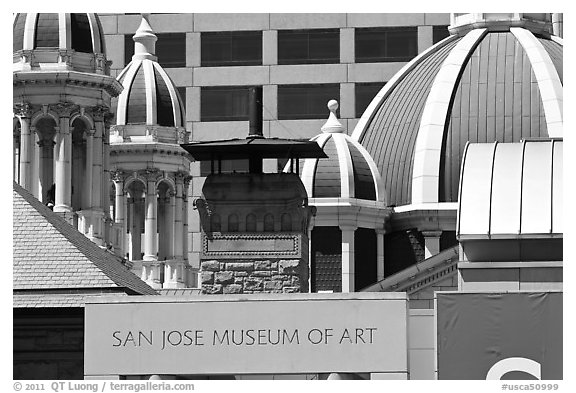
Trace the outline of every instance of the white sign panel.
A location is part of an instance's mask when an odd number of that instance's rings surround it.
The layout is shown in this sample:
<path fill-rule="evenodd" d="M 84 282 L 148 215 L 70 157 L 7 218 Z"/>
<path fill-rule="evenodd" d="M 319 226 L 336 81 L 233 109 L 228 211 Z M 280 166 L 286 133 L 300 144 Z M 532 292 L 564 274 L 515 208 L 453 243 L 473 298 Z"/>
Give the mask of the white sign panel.
<path fill-rule="evenodd" d="M 104 297 L 86 304 L 85 351 L 85 375 L 89 375 L 206 374 L 237 374 L 355 372 L 407 372 L 407 300 L 404 293 L 354 293 L 340 294 L 224 295 L 187 297 L 137 296 L 126 298 Z"/>

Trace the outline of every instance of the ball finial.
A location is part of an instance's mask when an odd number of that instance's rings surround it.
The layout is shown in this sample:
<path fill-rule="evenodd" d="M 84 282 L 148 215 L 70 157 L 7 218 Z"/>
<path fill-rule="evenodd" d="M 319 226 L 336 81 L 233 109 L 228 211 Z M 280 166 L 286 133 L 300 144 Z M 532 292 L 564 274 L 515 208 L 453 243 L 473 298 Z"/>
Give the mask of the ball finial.
<path fill-rule="evenodd" d="M 332 100 L 329 101 L 327 105 L 328 109 L 332 112 L 334 112 L 338 109 L 339 105 L 337 100 L 332 99 Z"/>

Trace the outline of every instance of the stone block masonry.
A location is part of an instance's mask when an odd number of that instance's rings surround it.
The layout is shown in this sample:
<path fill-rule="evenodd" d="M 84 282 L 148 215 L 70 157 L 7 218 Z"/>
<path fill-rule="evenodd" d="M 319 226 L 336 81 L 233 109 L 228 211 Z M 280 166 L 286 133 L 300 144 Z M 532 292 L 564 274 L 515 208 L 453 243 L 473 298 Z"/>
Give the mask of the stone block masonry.
<path fill-rule="evenodd" d="M 284 259 L 280 260 L 237 260 L 231 261 L 225 260 L 221 261 L 215 260 L 204 261 L 201 266 L 202 294 L 233 294 L 256 293 L 301 293 L 308 292 L 308 267 L 306 261 L 299 259 Z"/>

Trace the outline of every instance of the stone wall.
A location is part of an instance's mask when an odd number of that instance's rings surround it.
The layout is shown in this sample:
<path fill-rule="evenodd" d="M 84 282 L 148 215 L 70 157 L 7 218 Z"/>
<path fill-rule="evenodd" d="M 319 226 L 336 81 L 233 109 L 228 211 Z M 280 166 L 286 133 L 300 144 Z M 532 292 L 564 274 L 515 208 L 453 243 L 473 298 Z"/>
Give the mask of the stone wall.
<path fill-rule="evenodd" d="M 238 294 L 261 293 L 289 293 L 308 292 L 308 267 L 306 261 L 299 259 L 270 259 L 266 260 L 213 260 L 201 262 L 201 270 L 202 294 Z"/>

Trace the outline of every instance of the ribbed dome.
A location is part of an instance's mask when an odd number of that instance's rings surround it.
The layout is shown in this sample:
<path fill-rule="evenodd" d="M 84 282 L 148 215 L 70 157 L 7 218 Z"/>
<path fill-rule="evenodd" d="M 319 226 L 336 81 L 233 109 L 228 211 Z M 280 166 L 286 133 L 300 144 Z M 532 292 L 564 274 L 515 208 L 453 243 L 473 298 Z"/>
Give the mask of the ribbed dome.
<path fill-rule="evenodd" d="M 13 33 L 13 51 L 41 49 L 66 49 L 84 53 L 98 53 L 105 54 L 105 43 L 103 31 L 99 18 L 96 13 L 19 13 L 14 16 Z"/>
<path fill-rule="evenodd" d="M 319 144 L 329 158 L 325 159 L 305 159 L 302 169 L 302 181 L 310 198 L 354 198 L 381 202 L 386 200 L 381 178 L 375 164 L 366 150 L 360 144 L 344 133 L 342 127 L 335 114 L 338 104 L 333 99 L 328 105 L 331 112 L 328 121 L 322 128 L 323 133 L 311 139 Z"/>
<path fill-rule="evenodd" d="M 185 110 L 180 96 L 174 84 L 164 69 L 160 66 L 154 53 L 155 42 L 157 38 L 154 34 L 147 20 L 143 17 L 142 22 L 134 38 L 136 50 L 131 62 L 118 76 L 118 81 L 122 83 L 124 89 L 119 97 L 118 102 L 116 121 L 116 125 L 141 124 L 171 127 L 185 127 Z"/>
<path fill-rule="evenodd" d="M 562 95 L 562 68 L 563 48 L 562 39 L 545 34 L 546 27 L 540 19 L 531 23 L 518 24 L 527 14 L 519 14 L 521 18 L 511 18 L 507 26 L 502 17 L 483 20 L 482 28 L 469 28 L 465 30 L 450 27 L 459 35 L 452 35 L 421 54 L 396 74 L 375 97 L 361 118 L 351 137 L 363 145 L 374 159 L 383 179 L 389 205 L 401 205 L 457 201 L 460 166 L 466 142 L 518 142 L 523 139 L 538 137 L 561 137 L 563 132 Z"/>

